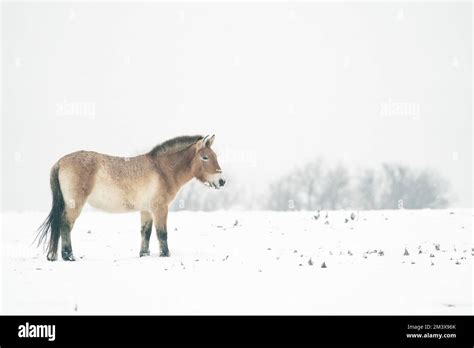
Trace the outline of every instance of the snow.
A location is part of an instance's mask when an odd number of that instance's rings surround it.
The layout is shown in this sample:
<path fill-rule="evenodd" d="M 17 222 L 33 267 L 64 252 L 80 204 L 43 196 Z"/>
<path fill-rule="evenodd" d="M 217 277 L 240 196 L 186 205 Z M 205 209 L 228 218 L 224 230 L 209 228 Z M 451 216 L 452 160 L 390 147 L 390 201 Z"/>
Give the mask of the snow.
<path fill-rule="evenodd" d="M 352 211 L 336 211 L 322 212 L 317 220 L 312 212 L 171 212 L 168 221 L 168 234 L 171 258 L 158 258 L 158 242 L 154 233 L 150 242 L 151 256 L 139 258 L 140 239 L 139 214 L 116 215 L 91 211 L 84 212 L 75 224 L 72 237 L 76 262 L 48 262 L 41 249 L 31 245 L 36 229 L 47 215 L 43 213 L 19 213 L 7 212 L 2 214 L 2 314 L 296 314 L 329 315 L 357 314 L 458 315 L 472 314 L 473 292 L 473 275 L 472 210 L 400 210 L 356 212 L 355 221 L 350 218 Z M 405 248 L 410 255 L 404 257 Z"/>

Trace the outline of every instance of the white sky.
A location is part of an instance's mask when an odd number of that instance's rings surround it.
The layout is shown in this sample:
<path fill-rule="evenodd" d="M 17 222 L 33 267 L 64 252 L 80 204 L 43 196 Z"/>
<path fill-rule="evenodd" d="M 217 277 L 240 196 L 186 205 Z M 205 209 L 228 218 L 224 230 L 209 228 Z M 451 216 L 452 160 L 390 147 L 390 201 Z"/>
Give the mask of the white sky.
<path fill-rule="evenodd" d="M 255 189 L 260 188 L 292 168 L 318 156 L 362 166 L 394 161 L 422 167 L 428 166 L 437 169 L 449 179 L 459 200 L 455 205 L 471 207 L 472 179 L 472 69 L 471 3 L 430 3 L 408 4 L 386 3 L 259 3 L 226 4 L 116 3 L 97 3 L 3 3 L 2 21 L 3 107 L 2 113 L 3 209 L 49 209 L 49 168 L 60 156 L 76 150 L 86 149 L 117 155 L 131 155 L 145 152 L 157 143 L 177 135 L 215 132 L 217 151 L 230 160 L 221 163 L 224 170 Z M 93 118 L 78 110 L 71 116 L 63 115 L 63 105 L 94 105 Z M 395 102 L 419 110 L 415 117 L 397 111 Z M 381 108 L 390 104 L 390 115 L 382 115 Z"/>

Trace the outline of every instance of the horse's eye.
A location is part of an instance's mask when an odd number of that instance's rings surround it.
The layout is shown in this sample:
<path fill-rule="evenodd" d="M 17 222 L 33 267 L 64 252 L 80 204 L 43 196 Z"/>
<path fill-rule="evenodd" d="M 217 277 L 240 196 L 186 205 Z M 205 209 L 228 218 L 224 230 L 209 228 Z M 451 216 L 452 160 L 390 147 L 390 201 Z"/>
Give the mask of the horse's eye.
<path fill-rule="evenodd" d="M 206 156 L 201 156 L 201 158 L 203 161 L 207 161 L 209 158 Z"/>

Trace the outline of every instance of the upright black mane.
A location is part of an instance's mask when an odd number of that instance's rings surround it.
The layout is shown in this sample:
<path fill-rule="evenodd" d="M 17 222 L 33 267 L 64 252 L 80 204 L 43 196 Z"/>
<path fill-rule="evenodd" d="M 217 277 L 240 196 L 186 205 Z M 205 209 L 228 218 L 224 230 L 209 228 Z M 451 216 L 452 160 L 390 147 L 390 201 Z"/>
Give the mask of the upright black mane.
<path fill-rule="evenodd" d="M 150 155 L 154 156 L 163 154 L 176 152 L 184 149 L 194 144 L 198 141 L 204 138 L 203 136 L 199 135 L 195 135 L 193 136 L 179 136 L 165 141 L 155 146 L 149 153 Z"/>

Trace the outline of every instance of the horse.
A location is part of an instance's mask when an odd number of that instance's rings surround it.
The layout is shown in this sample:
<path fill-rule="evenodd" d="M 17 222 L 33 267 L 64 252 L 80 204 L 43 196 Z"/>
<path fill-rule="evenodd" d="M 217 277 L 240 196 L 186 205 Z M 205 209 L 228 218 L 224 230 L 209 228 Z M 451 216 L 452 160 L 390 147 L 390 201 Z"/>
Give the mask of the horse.
<path fill-rule="evenodd" d="M 59 237 L 61 240 L 61 254 L 64 261 L 75 261 L 72 249 L 71 234 L 75 221 L 79 216 L 84 205 L 88 203 L 97 209 L 113 213 L 141 212 L 141 244 L 139 257 L 150 255 L 149 244 L 152 228 L 154 224 L 160 247 L 160 257 L 170 256 L 167 240 L 167 222 L 168 208 L 182 186 L 194 178 L 214 189 L 221 189 L 226 183 L 215 153 L 211 148 L 216 135 L 208 136 L 195 135 L 175 137 L 157 145 L 150 152 L 134 157 L 117 157 L 90 151 L 80 151 L 68 154 L 58 160 L 50 170 L 50 183 L 53 201 L 51 211 L 37 232 L 38 246 L 43 243 L 47 252 L 47 261 L 57 261 Z"/>

